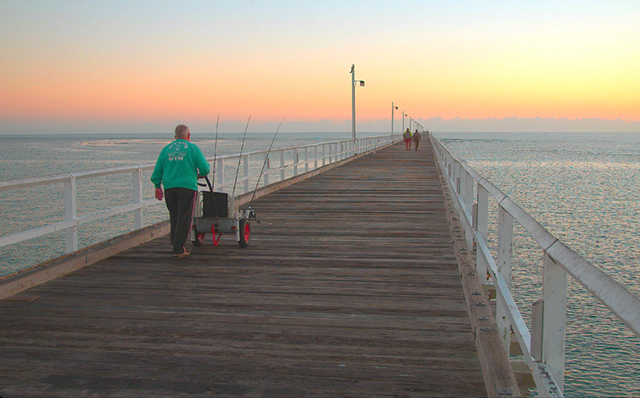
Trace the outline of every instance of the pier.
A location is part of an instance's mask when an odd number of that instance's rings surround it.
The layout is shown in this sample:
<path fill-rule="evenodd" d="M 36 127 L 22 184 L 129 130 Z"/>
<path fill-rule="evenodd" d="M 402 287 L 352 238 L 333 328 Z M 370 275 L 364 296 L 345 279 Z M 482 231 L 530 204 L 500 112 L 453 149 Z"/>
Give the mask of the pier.
<path fill-rule="evenodd" d="M 224 236 L 216 248 L 209 239 L 186 259 L 173 259 L 166 234 L 91 265 L 0 300 L 0 397 L 185 396 L 222 397 L 332 397 L 519 396 L 508 361 L 485 350 L 502 348 L 493 341 L 495 329 L 475 323 L 481 317 L 470 313 L 472 294 L 462 275 L 461 255 L 451 230 L 452 221 L 430 143 L 425 139 L 419 151 L 406 151 L 402 143 L 389 146 L 260 197 L 253 203 L 261 222 L 252 224 L 252 242 L 242 250 L 231 236 Z"/>

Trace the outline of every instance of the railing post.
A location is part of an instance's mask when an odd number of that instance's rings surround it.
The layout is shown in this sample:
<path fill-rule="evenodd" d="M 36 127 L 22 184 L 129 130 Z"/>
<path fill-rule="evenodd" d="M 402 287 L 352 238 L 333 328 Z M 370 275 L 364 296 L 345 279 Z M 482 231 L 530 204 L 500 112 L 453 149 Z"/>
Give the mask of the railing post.
<path fill-rule="evenodd" d="M 298 162 L 299 160 L 298 147 L 294 148 L 294 163 L 293 172 L 294 176 L 297 176 L 298 174 Z"/>
<path fill-rule="evenodd" d="M 142 173 L 142 169 L 138 164 L 138 168 L 133 174 L 133 200 L 135 204 L 143 203 L 143 192 Z M 134 227 L 136 230 L 143 228 L 143 209 L 142 208 L 134 210 Z"/>
<path fill-rule="evenodd" d="M 477 231 L 482 239 L 487 243 L 488 231 L 488 192 L 480 185 L 478 185 L 477 194 Z M 481 284 L 486 285 L 487 283 L 487 271 L 488 265 L 483 255 L 480 255 L 480 250 L 478 250 L 478 254 L 476 260 L 476 270 Z"/>
<path fill-rule="evenodd" d="M 470 213 L 474 202 L 473 200 L 474 184 L 474 180 L 472 176 L 465 170 L 463 171 L 464 179 L 464 196 L 463 198 L 467 209 Z"/>
<path fill-rule="evenodd" d="M 473 195 L 474 189 L 474 180 L 472 176 L 467 172 L 463 169 L 464 182 L 463 187 L 463 199 L 464 203 L 469 215 L 473 215 L 473 210 L 474 200 Z M 465 238 L 467 246 L 471 251 L 473 248 L 473 220 L 467 220 L 470 222 L 464 224 L 465 230 Z"/>
<path fill-rule="evenodd" d="M 64 181 L 64 205 L 65 213 L 64 211 L 65 221 L 77 220 L 77 202 L 76 179 L 74 173 L 69 173 L 70 177 Z M 65 229 L 65 252 L 70 253 L 78 250 L 78 235 L 77 226 L 73 226 Z"/>
<path fill-rule="evenodd" d="M 322 144 L 322 166 L 325 166 L 327 163 L 327 155 L 326 151 L 327 145 L 326 143 L 324 144 Z"/>
<path fill-rule="evenodd" d="M 244 189 L 243 193 L 249 192 L 249 184 L 250 186 L 249 177 L 249 159 L 248 155 L 243 155 L 243 166 L 244 182 L 243 187 L 244 185 Z"/>
<path fill-rule="evenodd" d="M 547 364 L 556 383 L 562 392 L 564 381 L 565 351 L 566 311 L 567 289 L 567 274 L 560 265 L 556 264 L 554 260 L 545 253 L 544 258 L 543 283 L 543 317 L 542 328 L 543 332 L 542 341 L 542 361 Z"/>
<path fill-rule="evenodd" d="M 444 157 L 445 174 L 450 178 L 451 177 L 450 160 L 450 155 L 448 154 L 447 153 Z"/>
<path fill-rule="evenodd" d="M 224 184 L 225 182 L 225 173 L 224 166 L 225 168 L 224 159 L 220 158 L 222 159 L 218 159 L 218 164 L 216 170 L 217 175 L 215 180 L 213 188 L 215 188 L 216 184 L 220 185 L 220 186 Z"/>
<path fill-rule="evenodd" d="M 284 181 L 285 179 L 285 152 L 284 150 L 280 150 L 280 168 L 281 166 L 280 175 L 280 181 Z"/>
<path fill-rule="evenodd" d="M 306 174 L 309 170 L 309 150 L 308 146 L 305 146 L 304 153 L 305 151 L 305 172 Z"/>
<path fill-rule="evenodd" d="M 461 165 L 457 162 L 456 161 L 453 165 L 453 176 L 452 176 L 454 183 L 454 189 L 456 194 L 459 195 L 461 194 L 461 184 L 460 171 Z"/>
<path fill-rule="evenodd" d="M 509 290 L 511 289 L 512 273 L 513 235 L 513 217 L 501 206 L 499 206 L 498 215 L 498 234 L 497 265 L 498 271 L 504 280 Z M 507 314 L 508 310 L 501 300 L 496 300 L 496 321 L 498 333 L 501 338 L 508 357 L 509 356 L 511 339 L 511 326 Z"/>
<path fill-rule="evenodd" d="M 269 185 L 269 176 L 270 162 L 269 155 L 268 153 L 264 156 L 266 156 L 265 162 L 264 181 L 263 186 L 265 186 Z M 260 184 L 259 183 L 259 180 L 258 182 L 256 185 Z M 261 176 L 257 177 L 260 178 L 260 177 Z"/>
<path fill-rule="evenodd" d="M 314 169 L 317 169 L 318 167 L 318 147 L 316 144 L 314 147 Z"/>

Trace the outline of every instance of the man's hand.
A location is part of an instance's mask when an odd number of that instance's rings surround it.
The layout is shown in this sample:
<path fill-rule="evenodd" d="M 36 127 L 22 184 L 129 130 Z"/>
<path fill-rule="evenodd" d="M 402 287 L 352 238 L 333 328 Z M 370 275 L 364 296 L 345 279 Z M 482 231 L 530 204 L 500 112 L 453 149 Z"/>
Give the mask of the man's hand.
<path fill-rule="evenodd" d="M 155 195 L 156 199 L 160 201 L 163 200 L 163 192 L 162 188 L 156 188 L 155 191 Z"/>

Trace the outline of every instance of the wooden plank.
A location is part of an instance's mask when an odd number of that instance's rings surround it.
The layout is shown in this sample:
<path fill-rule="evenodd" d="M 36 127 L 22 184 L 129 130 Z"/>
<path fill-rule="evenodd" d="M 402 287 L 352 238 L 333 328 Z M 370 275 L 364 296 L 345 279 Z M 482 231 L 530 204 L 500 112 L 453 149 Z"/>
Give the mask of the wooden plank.
<path fill-rule="evenodd" d="M 398 144 L 257 199 L 254 204 L 262 223 L 252 223 L 252 245 L 242 250 L 231 236 L 224 236 L 218 248 L 207 242 L 185 259 L 173 259 L 166 235 L 128 250 L 0 302 L 0 396 L 46 397 L 51 396 L 190 396 L 365 397 L 486 396 L 486 392 L 459 276 L 438 175 L 428 144 L 419 151 L 406 151 Z"/>
<path fill-rule="evenodd" d="M 63 256 L 17 273 L 0 278 L 0 300 L 8 298 L 18 293 L 51 280 L 68 274 L 118 253 L 168 233 L 169 227 L 168 222 L 160 223 L 111 239 L 104 243 L 91 246 L 68 255 Z"/>

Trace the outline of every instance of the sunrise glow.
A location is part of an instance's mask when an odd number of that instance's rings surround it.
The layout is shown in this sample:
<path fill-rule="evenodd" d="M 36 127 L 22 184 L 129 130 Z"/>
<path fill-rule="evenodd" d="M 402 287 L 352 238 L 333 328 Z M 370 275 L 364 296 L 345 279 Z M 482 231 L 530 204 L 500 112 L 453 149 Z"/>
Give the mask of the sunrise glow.
<path fill-rule="evenodd" d="M 399 4 L 377 1 L 146 2 L 79 1 L 53 2 L 7 0 L 0 3 L 0 43 L 4 52 L 0 70 L 0 135 L 13 133 L 7 129 L 28 131 L 31 124 L 114 121 L 121 124 L 172 123 L 176 120 L 212 121 L 220 114 L 228 120 L 242 120 L 250 114 L 257 123 L 282 119 L 311 124 L 325 119 L 341 123 L 351 118 L 350 66 L 356 64 L 356 77 L 366 81 L 366 87 L 357 89 L 358 119 L 388 123 L 391 101 L 416 118 L 466 119 L 515 118 L 621 119 L 627 123 L 640 123 L 640 53 L 638 49 L 640 5 L 637 1 L 553 2 L 468 2 L 410 1 Z"/>

